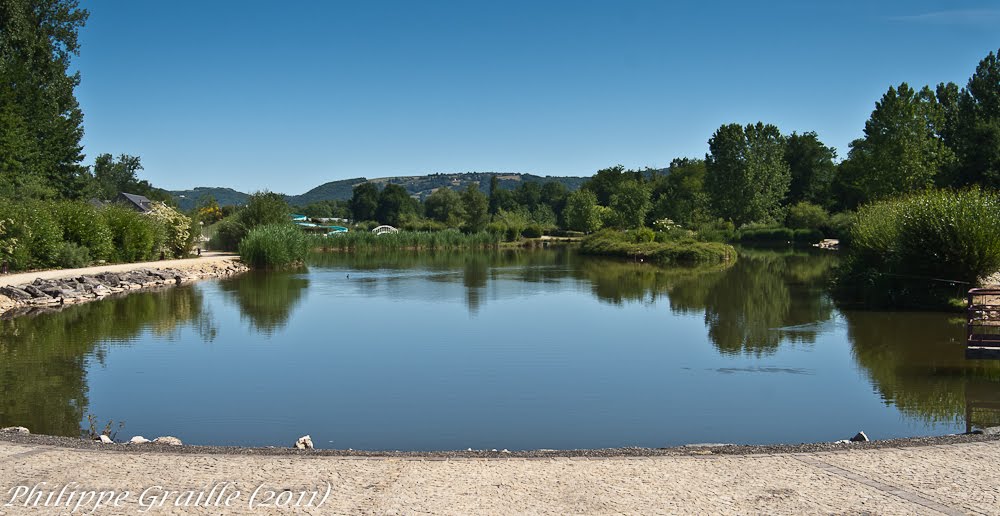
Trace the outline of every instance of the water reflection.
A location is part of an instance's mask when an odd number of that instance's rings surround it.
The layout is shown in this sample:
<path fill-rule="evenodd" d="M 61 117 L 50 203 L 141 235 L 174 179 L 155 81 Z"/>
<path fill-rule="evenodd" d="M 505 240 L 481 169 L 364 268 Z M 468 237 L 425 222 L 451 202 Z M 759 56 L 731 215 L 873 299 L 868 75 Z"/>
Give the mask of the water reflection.
<path fill-rule="evenodd" d="M 140 293 L 7 320 L 0 321 L 0 426 L 23 425 L 38 433 L 72 436 L 78 435 L 88 405 L 86 369 L 91 361 L 103 364 L 110 347 L 128 345 L 146 331 L 164 339 L 174 337 L 184 325 L 194 328 L 202 340 L 209 341 L 215 338 L 217 331 L 209 311 L 204 306 L 202 293 L 194 286 L 181 286 L 160 291 Z"/>
<path fill-rule="evenodd" d="M 729 268 L 665 269 L 646 264 L 581 257 L 569 249 L 539 251 L 324 254 L 312 257 L 309 270 L 256 274 L 91 303 L 52 313 L 0 321 L 0 426 L 23 425 L 41 433 L 76 435 L 88 408 L 88 373 L 114 353 L 134 344 L 133 364 L 168 358 L 182 370 L 190 354 L 206 361 L 188 373 L 184 386 L 198 392 L 212 390 L 212 382 L 239 383 L 242 372 L 273 359 L 273 345 L 262 346 L 255 335 L 281 335 L 304 356 L 314 357 L 324 371 L 351 366 L 329 376 L 296 372 L 259 387 L 284 400 L 283 385 L 309 384 L 311 389 L 344 392 L 336 377 L 355 386 L 374 376 L 363 374 L 351 381 L 351 369 L 381 371 L 403 361 L 393 374 L 410 379 L 407 387 L 395 390 L 391 381 L 368 386 L 377 405 L 413 395 L 432 404 L 463 396 L 493 398 L 503 408 L 505 391 L 524 385 L 518 404 L 544 398 L 543 407 L 575 406 L 569 418 L 592 413 L 593 406 L 609 412 L 606 421 L 638 416 L 624 405 L 630 400 L 673 406 L 666 419 L 692 417 L 687 411 L 709 412 L 734 397 L 732 388 L 762 389 L 762 403 L 779 405 L 775 392 L 800 386 L 817 392 L 860 387 L 871 407 L 930 424 L 990 426 L 1000 420 L 1000 363 L 964 360 L 962 323 L 945 314 L 837 311 L 824 289 L 837 258 L 834 254 L 743 249 L 737 262 Z M 670 367 L 654 374 L 634 375 L 637 363 L 612 363 L 619 347 L 634 358 L 655 356 Z M 366 394 L 330 400 L 345 422 L 353 409 L 372 418 Z M 157 356 L 144 353 L 151 336 L 184 343 Z M 130 389 L 135 377 L 107 375 L 117 389 Z M 668 394 L 686 388 L 703 392 L 680 401 Z M 380 314 L 390 314 L 394 325 L 376 331 Z M 242 321 L 251 331 L 224 331 Z M 803 407 L 780 405 L 778 409 L 795 414 Z M 820 357 L 844 360 L 833 365 L 813 360 Z M 549 306 L 547 296 L 573 306 Z M 232 361 L 241 361 L 240 373 L 229 371 Z M 322 339 L 334 326 L 339 339 Z M 418 410 L 432 412 L 441 407 L 422 406 Z M 337 314 L 335 326 L 325 317 Z M 576 310 L 592 319 L 583 322 Z M 413 345 L 394 347 L 399 340 Z"/>
<path fill-rule="evenodd" d="M 931 422 L 959 422 L 964 418 L 967 403 L 990 402 L 1000 397 L 1000 362 L 985 360 L 966 360 L 964 354 L 964 319 L 957 315 L 934 313 L 844 311 L 844 317 L 855 360 L 875 385 L 885 403 L 893 405 L 909 416 Z"/>
<path fill-rule="evenodd" d="M 305 276 L 305 269 L 290 271 L 260 272 L 252 272 L 220 281 L 220 289 L 227 294 L 228 299 L 236 303 L 240 309 L 241 317 L 247 319 L 254 330 L 269 335 L 284 327 L 288 322 L 292 312 L 301 300 L 310 282 Z"/>

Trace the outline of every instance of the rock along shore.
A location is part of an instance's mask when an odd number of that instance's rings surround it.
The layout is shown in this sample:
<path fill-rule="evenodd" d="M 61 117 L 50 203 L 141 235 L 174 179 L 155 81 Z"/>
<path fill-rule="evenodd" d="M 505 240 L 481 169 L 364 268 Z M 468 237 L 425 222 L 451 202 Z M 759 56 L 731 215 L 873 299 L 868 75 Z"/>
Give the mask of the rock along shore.
<path fill-rule="evenodd" d="M 101 299 L 116 294 L 184 283 L 205 279 L 228 277 L 248 271 L 249 267 L 234 257 L 198 260 L 185 260 L 173 267 L 151 267 L 147 264 L 139 263 L 126 270 L 120 270 L 122 266 L 115 266 L 115 271 L 106 271 L 89 274 L 74 274 L 74 270 L 65 270 L 66 276 L 48 279 L 36 278 L 33 282 L 10 285 L 0 285 L 0 318 L 9 318 L 44 310 Z"/>

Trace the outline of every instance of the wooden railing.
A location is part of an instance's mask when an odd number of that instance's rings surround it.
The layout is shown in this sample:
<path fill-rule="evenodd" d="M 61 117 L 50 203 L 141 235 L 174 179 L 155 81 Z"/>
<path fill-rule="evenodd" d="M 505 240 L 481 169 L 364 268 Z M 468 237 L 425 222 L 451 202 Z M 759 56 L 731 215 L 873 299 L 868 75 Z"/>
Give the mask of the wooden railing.
<path fill-rule="evenodd" d="M 1000 289 L 990 288 L 991 289 L 979 288 L 969 290 L 967 300 L 967 338 L 966 359 L 1000 359 Z"/>

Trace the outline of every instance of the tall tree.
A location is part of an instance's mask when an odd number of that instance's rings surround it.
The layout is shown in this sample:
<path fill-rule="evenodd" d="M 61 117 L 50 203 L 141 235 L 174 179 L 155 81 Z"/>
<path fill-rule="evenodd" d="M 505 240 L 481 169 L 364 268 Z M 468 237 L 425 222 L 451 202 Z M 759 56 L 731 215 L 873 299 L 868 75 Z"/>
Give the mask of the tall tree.
<path fill-rule="evenodd" d="M 487 196 L 480 191 L 477 183 L 470 183 L 462 195 L 463 206 L 465 213 L 465 230 L 468 232 L 475 232 L 482 231 L 485 227 L 489 219 L 488 209 L 489 205 Z"/>
<path fill-rule="evenodd" d="M 836 150 L 822 143 L 815 132 L 808 132 L 800 134 L 793 132 L 786 140 L 784 157 L 789 166 L 791 178 L 786 201 L 786 205 L 792 205 L 802 201 L 810 202 L 818 205 L 829 206 L 832 201 L 830 197 L 830 189 L 836 169 Z"/>
<path fill-rule="evenodd" d="M 464 210 L 462 198 L 458 193 L 447 187 L 441 187 L 428 196 L 424 203 L 426 216 L 434 220 L 445 223 L 456 227 L 464 216 Z"/>
<path fill-rule="evenodd" d="M 945 119 L 945 113 L 928 86 L 918 92 L 903 82 L 898 88 L 891 87 L 878 103 L 865 125 L 864 137 L 853 142 L 847 159 L 841 166 L 837 176 L 839 195 L 845 199 L 845 208 L 853 208 L 856 204 L 884 198 L 933 186 L 940 173 L 952 166 L 956 156 L 942 139 L 941 134 Z"/>
<path fill-rule="evenodd" d="M 629 179 L 617 184 L 611 196 L 609 206 L 615 214 L 619 226 L 623 228 L 635 228 L 643 226 L 647 214 L 651 206 L 649 189 L 645 184 L 634 179 Z"/>
<path fill-rule="evenodd" d="M 375 217 L 380 223 L 395 226 L 399 226 L 404 215 L 415 213 L 415 208 L 413 200 L 407 191 L 403 186 L 395 184 L 387 184 L 385 188 L 379 194 Z"/>
<path fill-rule="evenodd" d="M 954 115 L 946 118 L 945 140 L 959 157 L 955 166 L 954 181 L 957 185 L 980 184 L 1000 189 L 1000 57 L 997 53 L 992 52 L 980 62 L 965 88 L 956 94 L 956 87 L 938 86 L 939 100 L 944 99 L 941 104 L 951 107 L 947 102 L 957 99 L 954 109 L 945 109 L 946 114 L 954 111 Z"/>
<path fill-rule="evenodd" d="M 759 122 L 745 127 L 735 124 L 722 125 L 709 140 L 710 153 L 706 157 L 706 170 L 705 185 L 714 209 L 719 216 L 730 220 L 737 225 L 775 220 L 790 183 L 790 173 L 788 165 L 784 160 L 784 139 L 776 126 Z"/>
<path fill-rule="evenodd" d="M 567 200 L 564 215 L 567 227 L 572 230 L 586 232 L 592 232 L 600 229 L 602 222 L 598 206 L 596 194 L 589 190 L 581 189 L 569 194 Z"/>
<path fill-rule="evenodd" d="M 612 167 L 600 170 L 583 184 L 581 188 L 592 191 L 596 196 L 599 204 L 606 206 L 610 203 L 611 197 L 615 189 L 619 184 L 627 179 L 632 179 L 641 180 L 641 174 L 631 171 L 626 171 L 622 165 Z"/>
<path fill-rule="evenodd" d="M 79 72 L 70 72 L 71 58 L 79 53 L 78 33 L 89 15 L 86 10 L 80 9 L 76 0 L 5 0 L 0 3 L 0 136 L 0 194 L 23 196 L 49 196 L 75 198 L 83 196 L 89 177 L 82 161 L 82 114 L 73 90 L 80 82 Z"/>
<path fill-rule="evenodd" d="M 350 201 L 350 207 L 354 221 L 360 221 L 375 220 L 379 199 L 379 189 L 374 183 L 366 182 L 354 187 L 352 193 L 352 197 Z"/>
<path fill-rule="evenodd" d="M 499 180 L 497 174 L 492 174 L 490 179 L 489 202 L 488 211 L 490 215 L 495 215 L 500 208 L 500 201 L 499 192 L 500 194 Z"/>
<path fill-rule="evenodd" d="M 666 218 L 681 224 L 688 224 L 702 222 L 709 219 L 709 201 L 704 186 L 706 170 L 705 161 L 701 159 L 677 158 L 670 163 L 667 174 L 656 176 L 653 182 L 652 192 L 653 204 L 651 215 L 654 220 Z"/>

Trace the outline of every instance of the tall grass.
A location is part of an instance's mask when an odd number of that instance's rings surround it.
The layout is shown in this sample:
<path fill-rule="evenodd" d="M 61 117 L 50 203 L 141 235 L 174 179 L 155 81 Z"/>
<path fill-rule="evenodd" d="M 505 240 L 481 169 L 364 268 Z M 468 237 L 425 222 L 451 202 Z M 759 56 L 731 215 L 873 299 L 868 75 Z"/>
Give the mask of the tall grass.
<path fill-rule="evenodd" d="M 928 191 L 901 198 L 874 203 L 860 208 L 851 231 L 851 244 L 837 278 L 838 291 L 845 299 L 879 307 L 924 307 L 945 305 L 947 300 L 1000 269 L 1000 196 L 975 188 L 961 191 L 945 190 Z"/>
<path fill-rule="evenodd" d="M 242 260 L 251 267 L 257 269 L 276 269 L 286 267 L 300 263 L 304 260 L 311 247 L 311 239 L 298 227 L 289 223 L 280 223 L 259 226 L 251 229 L 239 244 L 239 252 Z"/>
<path fill-rule="evenodd" d="M 468 234 L 455 230 L 446 230 L 429 232 L 415 232 L 401 231 L 396 233 L 377 235 L 367 231 L 360 231 L 336 234 L 326 237 L 320 237 L 314 241 L 316 246 L 324 249 L 347 250 L 367 250 L 436 249 L 470 249 L 494 247 L 499 244 L 500 238 L 496 235 L 486 231 Z"/>
<path fill-rule="evenodd" d="M 675 239 L 657 239 L 657 235 L 650 230 L 643 228 L 626 232 L 611 230 L 602 230 L 583 239 L 580 250 L 581 254 L 618 257 L 647 260 L 660 265 L 686 265 L 723 263 L 734 261 L 736 257 L 736 251 L 732 246 L 723 243 L 698 241 L 691 237 Z"/>

